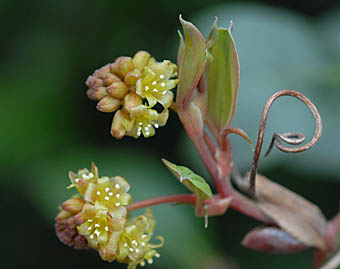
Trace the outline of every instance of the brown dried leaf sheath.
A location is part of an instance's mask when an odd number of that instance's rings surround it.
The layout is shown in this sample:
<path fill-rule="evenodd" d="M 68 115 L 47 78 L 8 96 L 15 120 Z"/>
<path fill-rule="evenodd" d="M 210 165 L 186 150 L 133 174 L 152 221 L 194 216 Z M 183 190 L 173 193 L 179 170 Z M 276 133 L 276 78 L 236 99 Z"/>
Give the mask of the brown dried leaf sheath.
<path fill-rule="evenodd" d="M 322 213 L 318 207 L 297 194 L 274 182 L 261 175 L 257 174 L 256 179 L 256 194 L 255 201 L 260 209 L 267 215 L 273 219 L 279 226 L 301 242 L 308 246 L 319 248 L 325 250 L 326 248 L 326 244 L 324 237 L 326 230 L 326 220 Z"/>

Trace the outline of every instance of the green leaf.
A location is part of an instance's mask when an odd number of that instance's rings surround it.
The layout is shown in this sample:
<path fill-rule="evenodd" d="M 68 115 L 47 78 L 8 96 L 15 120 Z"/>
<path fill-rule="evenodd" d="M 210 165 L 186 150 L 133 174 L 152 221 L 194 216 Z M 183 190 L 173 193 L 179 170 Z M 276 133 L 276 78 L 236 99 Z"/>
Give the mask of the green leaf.
<path fill-rule="evenodd" d="M 216 23 L 213 24 L 210 36 L 213 36 L 217 34 L 217 41 L 209 50 L 210 56 L 211 56 L 207 66 L 206 75 L 206 83 L 208 90 L 208 116 L 214 124 L 218 130 L 222 130 L 230 125 L 235 111 L 238 87 L 239 83 L 239 66 L 238 57 L 234 42 L 229 29 L 221 28 L 216 28 Z"/>
<path fill-rule="evenodd" d="M 184 184 L 188 189 L 195 193 L 196 197 L 196 209 L 200 208 L 204 200 L 213 198 L 212 197 L 212 193 L 210 187 L 202 177 L 196 174 L 188 168 L 183 166 L 179 166 L 172 163 L 164 159 L 162 159 L 163 162 L 173 174 L 174 176 L 178 178 L 180 182 Z"/>

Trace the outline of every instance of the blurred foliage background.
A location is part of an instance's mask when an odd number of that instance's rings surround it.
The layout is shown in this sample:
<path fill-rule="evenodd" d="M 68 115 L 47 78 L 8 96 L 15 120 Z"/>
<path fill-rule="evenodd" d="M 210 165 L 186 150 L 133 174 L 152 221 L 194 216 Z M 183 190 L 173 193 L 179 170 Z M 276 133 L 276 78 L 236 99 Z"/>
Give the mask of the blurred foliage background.
<path fill-rule="evenodd" d="M 2 0 L 0 7 L 1 38 L 0 47 L 0 119 L 1 127 L 0 140 L 2 260 L 3 268 L 125 268 L 116 263 L 110 264 L 101 261 L 96 253 L 74 250 L 64 246 L 56 238 L 53 225 L 58 205 L 75 192 L 64 188 L 69 184 L 67 172 L 89 166 L 92 159 L 99 167 L 102 175 L 122 175 L 131 181 L 134 200 L 165 194 L 187 192 L 161 164 L 160 157 L 188 166 L 210 179 L 186 137 L 175 114 L 171 113 L 168 125 L 159 129 L 155 137 L 145 140 L 125 139 L 121 141 L 114 140 L 109 133 L 112 115 L 96 112 L 95 103 L 86 97 L 85 80 L 94 70 L 122 55 L 132 55 L 140 48 L 149 51 L 159 60 L 166 58 L 175 61 L 178 42 L 176 30 L 180 28 L 178 17 L 180 13 L 207 34 L 215 15 L 219 17 L 219 26 L 228 26 L 230 20 L 234 20 L 234 35 L 240 58 L 241 76 L 238 104 L 233 125 L 243 128 L 255 141 L 260 117 L 266 99 L 276 90 L 288 88 L 298 90 L 307 95 L 318 107 L 323 118 L 324 129 L 321 141 L 310 151 L 293 156 L 275 151 L 260 162 L 260 172 L 296 191 L 319 205 L 329 219 L 339 210 L 340 164 L 339 138 L 340 90 L 340 7 L 337 0 L 241 1 L 206 0 L 170 1 L 63 1 L 34 1 Z M 166 244 L 160 251 L 161 257 L 151 268 L 311 268 L 311 251 L 290 255 L 272 255 L 255 252 L 241 247 L 240 243 L 246 232 L 259 223 L 231 210 L 224 217 L 210 218 L 208 230 L 204 229 L 203 220 L 195 218 L 191 207 L 172 207 L 166 205 L 153 208 L 159 224 L 155 233 L 165 236 Z M 301 102 L 283 97 L 273 107 L 269 119 L 265 145 L 274 131 L 303 131 L 311 138 L 314 128 L 312 117 Z M 231 136 L 236 165 L 245 173 L 249 168 L 252 154 L 248 145 L 238 137 Z"/>

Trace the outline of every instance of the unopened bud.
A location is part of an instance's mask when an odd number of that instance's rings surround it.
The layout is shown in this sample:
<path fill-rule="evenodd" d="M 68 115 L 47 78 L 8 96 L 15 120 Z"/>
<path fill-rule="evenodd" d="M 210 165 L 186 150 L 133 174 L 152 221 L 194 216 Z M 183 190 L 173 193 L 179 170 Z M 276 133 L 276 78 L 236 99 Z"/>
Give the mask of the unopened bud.
<path fill-rule="evenodd" d="M 129 73 L 126 74 L 124 81 L 129 85 L 135 85 L 137 81 L 141 76 L 142 74 L 140 70 L 136 69 L 133 69 L 135 70 L 129 72 Z"/>
<path fill-rule="evenodd" d="M 83 199 L 79 198 L 71 198 L 64 202 L 62 205 L 63 210 L 64 210 L 71 213 L 77 213 L 81 211 L 85 202 Z"/>
<path fill-rule="evenodd" d="M 118 75 L 123 78 L 126 74 L 134 69 L 134 64 L 133 66 L 132 58 L 131 57 L 127 57 L 123 56 L 118 58 L 117 57 L 116 61 L 118 64 Z"/>
<path fill-rule="evenodd" d="M 96 100 L 100 100 L 104 98 L 104 97 L 108 95 L 107 90 L 106 92 L 106 87 L 97 87 L 93 89 L 95 90 L 94 91 L 93 95 Z"/>
<path fill-rule="evenodd" d="M 104 66 L 94 72 L 94 76 L 95 76 L 102 79 L 104 78 L 106 74 L 110 72 L 110 64 L 108 64 Z"/>
<path fill-rule="evenodd" d="M 90 88 L 94 88 L 102 86 L 104 86 L 103 80 L 91 75 L 91 77 L 90 75 L 86 81 L 86 86 Z"/>
<path fill-rule="evenodd" d="M 142 100 L 140 96 L 133 92 L 131 92 L 125 96 L 124 101 L 124 109 L 126 109 L 128 111 L 140 105 L 142 105 Z"/>
<path fill-rule="evenodd" d="M 121 110 L 120 110 L 116 112 L 113 119 L 111 129 L 111 135 L 116 138 L 119 139 L 121 139 L 126 133 L 126 131 L 122 124 L 124 120 L 128 120 L 129 118 L 127 114 Z"/>
<path fill-rule="evenodd" d="M 113 112 L 117 110 L 120 106 L 121 101 L 115 98 L 108 96 L 105 97 L 99 101 L 96 108 L 100 111 L 103 112 Z"/>
<path fill-rule="evenodd" d="M 138 51 L 134 56 L 132 62 L 133 60 L 133 63 L 134 67 L 141 71 L 143 71 L 144 67 L 148 62 L 150 58 L 150 54 L 148 52 L 144 51 Z"/>
<path fill-rule="evenodd" d="M 111 73 L 107 73 L 104 77 L 103 82 L 104 80 L 105 85 L 108 86 L 115 82 L 117 82 L 121 81 L 118 76 Z"/>
<path fill-rule="evenodd" d="M 125 83 L 123 82 L 115 82 L 108 86 L 107 88 L 107 92 L 113 97 L 119 99 L 121 99 L 128 93 L 129 89 Z"/>
<path fill-rule="evenodd" d="M 97 99 L 95 96 L 95 91 L 92 89 L 88 89 L 87 91 L 87 95 L 90 99 L 94 100 L 98 100 Z"/>

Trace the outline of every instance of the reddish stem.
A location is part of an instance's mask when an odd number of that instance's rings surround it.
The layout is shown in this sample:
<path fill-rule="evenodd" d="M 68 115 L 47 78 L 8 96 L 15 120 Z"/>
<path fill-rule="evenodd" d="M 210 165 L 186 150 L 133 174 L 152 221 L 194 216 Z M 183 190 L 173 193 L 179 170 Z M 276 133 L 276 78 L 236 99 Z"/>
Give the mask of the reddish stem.
<path fill-rule="evenodd" d="M 128 211 L 131 211 L 147 207 L 166 203 L 182 203 L 195 204 L 196 199 L 194 194 L 179 194 L 175 195 L 169 195 L 158 197 L 156 197 L 144 200 L 139 201 L 131 204 L 126 207 Z"/>

